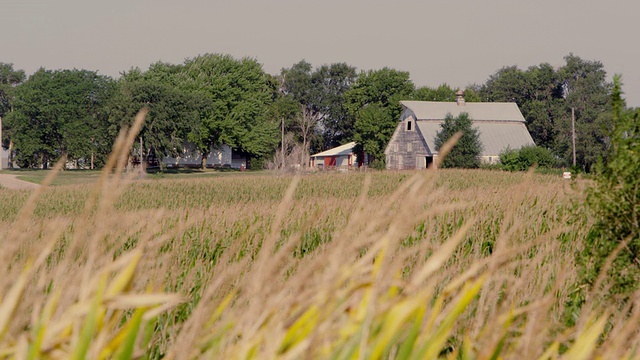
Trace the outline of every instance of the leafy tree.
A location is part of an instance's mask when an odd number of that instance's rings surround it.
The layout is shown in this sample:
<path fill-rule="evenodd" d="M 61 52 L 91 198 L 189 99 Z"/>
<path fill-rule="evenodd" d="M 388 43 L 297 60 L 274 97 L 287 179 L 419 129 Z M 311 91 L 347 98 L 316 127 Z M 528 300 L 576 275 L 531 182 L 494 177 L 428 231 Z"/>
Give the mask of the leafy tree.
<path fill-rule="evenodd" d="M 304 60 L 293 65 L 290 69 L 283 69 L 281 73 L 281 78 L 283 79 L 282 88 L 284 95 L 292 99 L 299 104 L 294 119 L 294 130 L 302 143 L 303 152 L 300 165 L 306 165 L 306 160 L 310 151 L 310 141 L 315 132 L 317 126 L 325 115 L 321 110 L 322 106 L 321 104 L 323 95 L 321 90 L 318 86 L 314 86 L 312 69 L 312 65 Z"/>
<path fill-rule="evenodd" d="M 14 64 L 0 63 L 0 146 L 4 147 L 9 149 L 9 166 L 11 166 L 11 155 L 13 148 L 12 136 L 13 132 L 6 122 L 3 125 L 3 119 L 13 108 L 14 97 L 13 93 L 17 86 L 25 81 L 25 74 L 23 70 L 14 70 L 13 65 Z"/>
<path fill-rule="evenodd" d="M 278 168 L 285 168 L 287 161 L 287 157 L 293 150 L 296 144 L 293 139 L 293 135 L 297 130 L 297 126 L 295 122 L 297 116 L 300 110 L 300 105 L 292 96 L 284 94 L 284 78 L 281 76 L 272 76 L 269 82 L 272 94 L 272 98 L 271 102 L 266 109 L 265 118 L 270 122 L 279 124 L 280 134 L 280 143 L 279 150 L 275 152 L 277 156 L 274 161 Z M 298 165 L 301 161 L 298 158 L 294 163 Z"/>
<path fill-rule="evenodd" d="M 355 119 L 353 140 L 357 142 L 356 153 L 360 154 L 363 149 L 363 144 L 368 144 L 366 152 L 369 156 L 369 162 L 376 161 L 377 166 L 384 168 L 384 150 L 392 135 L 397 125 L 402 109 L 400 101 L 413 98 L 415 88 L 409 77 L 409 73 L 387 68 L 373 71 L 362 72 L 353 86 L 345 95 L 347 100 L 345 105 L 350 116 Z"/>
<path fill-rule="evenodd" d="M 558 118 L 563 116 L 562 86 L 556 70 L 550 64 L 544 63 L 537 66 L 533 66 L 525 71 L 521 70 L 514 66 L 502 68 L 495 73 L 480 90 L 480 96 L 487 101 L 498 102 L 516 102 L 527 121 L 527 125 L 535 143 L 540 146 L 552 148 L 555 140 L 556 124 Z"/>
<path fill-rule="evenodd" d="M 534 146 L 526 146 L 519 149 L 507 149 L 500 154 L 500 166 L 503 170 L 512 171 L 525 171 L 535 164 L 539 167 L 545 168 L 549 168 L 555 165 L 556 160 L 550 151 L 551 150 L 533 145 Z"/>
<path fill-rule="evenodd" d="M 453 102 L 457 100 L 456 94 L 459 89 L 454 89 L 445 83 L 436 88 L 422 87 L 417 89 L 413 97 L 414 100 L 423 101 Z M 478 102 L 482 100 L 473 88 L 469 88 L 464 91 L 465 93 L 464 97 L 466 102 Z"/>
<path fill-rule="evenodd" d="M 298 114 L 299 134 L 304 145 L 307 145 L 307 140 L 318 140 L 313 150 L 327 149 L 348 141 L 352 135 L 353 124 L 345 106 L 345 93 L 351 88 L 356 78 L 356 69 L 344 63 L 336 63 L 329 65 L 324 65 L 314 70 L 309 62 L 302 60 L 288 69 L 282 69 L 281 76 L 283 80 L 283 93 L 300 103 L 300 113 Z"/>
<path fill-rule="evenodd" d="M 71 162 L 83 159 L 88 161 L 95 152 L 102 152 L 95 139 L 105 132 L 106 116 L 104 109 L 107 100 L 112 94 L 112 80 L 91 71 L 81 70 L 66 70 L 52 71 L 40 69 L 19 87 L 15 91 L 14 111 L 7 116 L 7 122 L 11 124 L 19 165 L 28 167 L 41 165 L 46 168 L 49 162 L 65 154 Z"/>
<path fill-rule="evenodd" d="M 556 154 L 562 158 L 571 159 L 571 108 L 575 109 L 576 125 L 576 154 L 578 164 L 587 171 L 597 162 L 600 157 L 606 156 L 607 152 L 608 134 L 611 130 L 611 111 L 610 104 L 611 84 L 606 81 L 606 74 L 603 64 L 597 61 L 587 61 L 571 54 L 565 58 L 566 64 L 559 72 L 565 103 L 565 116 L 561 118 L 557 128 L 556 149 Z"/>
<path fill-rule="evenodd" d="M 384 150 L 395 129 L 392 125 L 397 123 L 394 118 L 390 116 L 390 109 L 375 103 L 363 108 L 358 114 L 355 126 L 357 131 L 354 135 L 354 140 L 357 144 L 355 151 L 358 155 L 363 151 L 367 154 L 379 155 L 370 164 L 373 168 L 384 169 L 385 165 L 383 158 Z"/>
<path fill-rule="evenodd" d="M 12 109 L 12 92 L 14 88 L 25 80 L 25 74 L 23 70 L 13 70 L 13 64 L 0 63 L 0 118 L 6 115 Z"/>
<path fill-rule="evenodd" d="M 345 94 L 353 85 L 357 77 L 356 69 L 344 63 L 334 63 L 330 65 L 323 65 L 314 72 L 312 78 L 312 83 L 320 88 L 324 95 L 320 104 L 319 109 L 321 113 L 325 114 L 321 121 L 323 142 L 323 149 L 331 148 L 350 141 L 353 135 L 353 124 L 345 106 L 346 99 Z"/>
<path fill-rule="evenodd" d="M 452 136 L 458 132 L 462 132 L 463 135 L 451 151 L 445 158 L 441 165 L 444 168 L 478 168 L 480 164 L 479 157 L 482 151 L 482 145 L 479 139 L 479 134 L 477 129 L 472 127 L 472 121 L 467 113 L 462 113 L 455 118 L 450 114 L 446 115 L 444 121 L 441 125 L 441 130 L 437 133 L 435 141 L 436 150 L 439 150 Z"/>
<path fill-rule="evenodd" d="M 536 144 L 549 149 L 567 166 L 572 162 L 571 108 L 575 109 L 576 123 L 576 153 L 578 165 L 587 171 L 602 156 L 606 156 L 607 139 L 606 135 L 611 126 L 611 118 L 608 97 L 611 87 L 606 81 L 606 73 L 601 63 L 596 61 L 587 61 L 571 54 L 565 57 L 566 64 L 557 70 L 545 63 L 522 70 L 514 66 L 502 68 L 489 78 L 486 84 L 479 88 L 479 95 L 484 101 L 517 102 L 527 122 L 527 126 Z"/>
<path fill-rule="evenodd" d="M 200 115 L 209 105 L 207 98 L 199 92 L 193 91 L 188 91 L 181 86 L 179 79 L 182 70 L 180 65 L 173 65 L 161 63 L 157 63 L 152 65 L 148 71 L 143 73 L 140 69 L 133 69 L 122 75 L 118 82 L 118 93 L 111 103 L 110 119 L 111 123 L 110 132 L 110 137 L 114 139 L 122 125 L 130 125 L 136 113 L 142 108 L 148 108 L 149 112 L 139 135 L 143 141 L 144 155 L 149 156 L 151 151 L 159 157 L 168 155 L 177 156 L 181 152 L 188 133 L 200 121 Z"/>
<path fill-rule="evenodd" d="M 199 123 L 191 129 L 187 138 L 195 144 L 203 154 L 207 155 L 211 146 L 229 145 L 232 149 L 253 159 L 264 157 L 273 153 L 278 142 L 279 122 L 271 121 L 265 117 L 266 109 L 272 98 L 270 87 L 270 79 L 256 60 L 248 58 L 237 60 L 228 55 L 206 54 L 185 61 L 182 83 L 188 89 L 205 95 L 209 103 L 200 114 Z M 203 167 L 207 157 L 203 155 Z"/>
<path fill-rule="evenodd" d="M 274 100 L 274 79 L 264 73 L 260 65 L 252 59 L 237 60 L 227 55 L 205 54 L 176 65 L 159 62 L 151 65 L 147 72 L 134 69 L 123 75 L 119 82 L 119 96 L 112 102 L 111 121 L 111 134 L 115 134 L 122 125 L 128 123 L 140 108 L 147 107 L 150 111 L 141 131 L 146 150 L 156 152 L 159 156 L 179 154 L 186 140 L 192 142 L 201 153 L 204 167 L 211 147 L 218 147 L 226 143 L 235 152 L 247 156 L 250 161 L 265 158 L 274 152 L 278 139 L 279 120 L 266 116 L 268 107 Z"/>
<path fill-rule="evenodd" d="M 527 100 L 527 86 L 526 73 L 515 66 L 508 66 L 500 69 L 488 79 L 486 83 L 481 89 L 481 97 L 491 102 L 515 102 L 520 104 Z"/>
<path fill-rule="evenodd" d="M 606 160 L 596 166 L 597 174 L 595 184 L 589 189 L 587 201 L 597 220 L 587 237 L 584 252 L 581 259 L 585 281 L 592 286 L 599 273 L 603 270 L 606 259 L 618 248 L 619 252 L 616 256 L 607 274 L 611 287 L 609 293 L 613 295 L 621 295 L 625 298 L 638 288 L 638 280 L 640 280 L 640 155 L 640 110 L 625 111 L 622 96 L 620 77 L 616 75 L 612 92 L 612 118 L 614 127 L 611 133 L 611 143 Z"/>

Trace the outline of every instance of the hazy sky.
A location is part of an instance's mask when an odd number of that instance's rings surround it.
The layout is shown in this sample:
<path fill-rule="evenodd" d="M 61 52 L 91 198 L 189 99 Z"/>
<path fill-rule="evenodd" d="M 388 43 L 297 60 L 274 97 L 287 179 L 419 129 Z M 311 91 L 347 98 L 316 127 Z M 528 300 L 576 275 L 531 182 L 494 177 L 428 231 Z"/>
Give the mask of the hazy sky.
<path fill-rule="evenodd" d="M 87 69 L 115 77 L 122 71 L 135 67 L 146 68 L 155 61 L 181 63 L 184 59 L 205 53 L 226 53 L 238 58 L 248 56 L 256 58 L 272 75 L 304 58 L 315 66 L 337 62 L 345 62 L 362 70 L 379 69 L 385 66 L 410 72 L 412 81 L 418 86 L 435 86 L 445 83 L 455 87 L 484 82 L 502 66 L 516 65 L 522 69 L 545 62 L 557 67 L 564 64 L 563 57 L 571 53 L 588 60 L 597 60 L 603 63 L 610 79 L 617 73 L 622 74 L 627 105 L 640 107 L 640 27 L 637 19 L 640 12 L 640 0 L 496 0 L 424 1 L 252 0 L 220 1 L 190 0 L 0 0 L 0 62 L 8 62 L 30 74 L 40 67 L 51 69 Z"/>

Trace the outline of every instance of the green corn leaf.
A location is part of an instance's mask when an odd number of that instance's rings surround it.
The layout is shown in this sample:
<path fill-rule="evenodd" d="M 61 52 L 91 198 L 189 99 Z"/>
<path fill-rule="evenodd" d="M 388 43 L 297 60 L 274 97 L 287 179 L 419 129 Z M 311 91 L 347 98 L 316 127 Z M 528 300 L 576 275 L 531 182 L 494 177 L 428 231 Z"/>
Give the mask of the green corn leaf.
<path fill-rule="evenodd" d="M 27 283 L 29 272 L 29 267 L 27 266 L 18 277 L 13 285 L 0 304 L 0 343 L 6 333 L 11 319 L 16 309 Z"/>
<path fill-rule="evenodd" d="M 27 356 L 27 360 L 32 360 L 40 357 L 40 351 L 43 341 L 45 332 L 47 328 L 47 325 L 50 321 L 57 304 L 57 302 L 60 296 L 60 291 L 55 291 L 49 298 L 43 309 L 40 317 L 38 321 L 32 332 L 33 341 L 29 345 L 29 350 Z"/>
<path fill-rule="evenodd" d="M 439 353 L 446 342 L 448 336 L 454 325 L 456 320 L 460 317 L 466 308 L 476 296 L 480 289 L 486 277 L 487 276 L 483 276 L 471 284 L 466 284 L 461 291 L 461 295 L 456 303 L 436 329 L 434 334 L 427 338 L 421 348 L 413 354 L 412 359 L 428 359 L 435 358 Z"/>
<path fill-rule="evenodd" d="M 397 355 L 397 360 L 406 360 L 410 358 L 410 356 L 414 349 L 414 346 L 419 335 L 421 330 L 426 310 L 426 306 L 421 306 L 416 312 L 412 327 L 401 345 Z"/>
<path fill-rule="evenodd" d="M 580 333 L 574 344 L 564 355 L 564 358 L 578 360 L 593 358 L 593 353 L 598 343 L 598 340 L 606 325 L 608 316 L 600 316 L 600 318 L 594 322 L 590 322 L 586 327 L 582 333 Z"/>
<path fill-rule="evenodd" d="M 142 308 L 138 308 L 134 313 L 131 319 L 127 323 L 127 325 L 124 330 L 126 331 L 123 340 L 118 349 L 116 359 L 127 360 L 132 358 L 134 350 L 135 344 L 140 328 L 142 322 L 142 318 L 146 310 L 147 309 Z"/>
<path fill-rule="evenodd" d="M 279 354 L 283 354 L 296 345 L 308 335 L 314 327 L 318 320 L 319 316 L 319 312 L 317 306 L 313 306 L 300 316 L 300 317 L 289 329 L 285 335 L 284 339 L 278 351 Z"/>
<path fill-rule="evenodd" d="M 423 302 L 422 298 L 414 298 L 407 301 L 400 302 L 391 308 L 386 315 L 382 324 L 382 332 L 378 335 L 376 340 L 372 347 L 372 351 L 369 358 L 375 360 L 380 359 L 393 342 L 402 332 L 402 328 L 411 318 L 416 316 Z"/>
<path fill-rule="evenodd" d="M 83 325 L 78 342 L 75 346 L 71 359 L 74 360 L 82 360 L 86 358 L 87 352 L 95 334 L 96 329 L 101 310 L 102 301 L 106 284 L 106 276 L 102 276 L 100 279 L 100 284 L 97 292 L 92 301 L 91 306 Z"/>

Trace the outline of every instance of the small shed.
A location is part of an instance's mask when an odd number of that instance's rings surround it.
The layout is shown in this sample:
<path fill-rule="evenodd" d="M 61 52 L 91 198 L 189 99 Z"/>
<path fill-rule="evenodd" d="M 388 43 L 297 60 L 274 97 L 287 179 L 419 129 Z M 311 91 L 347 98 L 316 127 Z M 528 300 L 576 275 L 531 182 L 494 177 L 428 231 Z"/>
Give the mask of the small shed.
<path fill-rule="evenodd" d="M 355 141 L 312 155 L 311 156 L 310 164 L 311 168 L 326 169 L 349 169 L 356 165 L 356 154 L 353 152 L 356 145 Z"/>
<path fill-rule="evenodd" d="M 458 92 L 457 102 L 401 101 L 403 109 L 397 128 L 385 150 L 387 169 L 423 169 L 429 167 L 437 156 L 438 152 L 435 147 L 435 139 L 447 114 L 456 117 L 463 113 L 467 113 L 472 121 L 473 127 L 478 129 L 480 141 L 483 147 L 480 157 L 482 163 L 499 163 L 499 154 L 506 149 L 518 149 L 524 146 L 535 145 L 531 136 L 527 129 L 524 117 L 515 103 L 493 103 L 483 102 L 465 103 L 462 92 Z"/>

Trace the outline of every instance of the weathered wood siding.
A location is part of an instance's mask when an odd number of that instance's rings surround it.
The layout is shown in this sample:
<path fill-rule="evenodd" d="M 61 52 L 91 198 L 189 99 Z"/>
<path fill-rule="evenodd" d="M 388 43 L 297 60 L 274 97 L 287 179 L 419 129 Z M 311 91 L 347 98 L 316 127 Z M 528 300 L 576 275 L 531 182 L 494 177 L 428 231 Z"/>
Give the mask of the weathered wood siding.
<path fill-rule="evenodd" d="M 425 142 L 416 128 L 416 124 L 415 117 L 408 113 L 403 113 L 404 117 L 399 123 L 385 151 L 386 159 L 386 168 L 393 170 L 415 169 L 425 168 L 426 164 L 426 156 L 429 155 Z"/>

